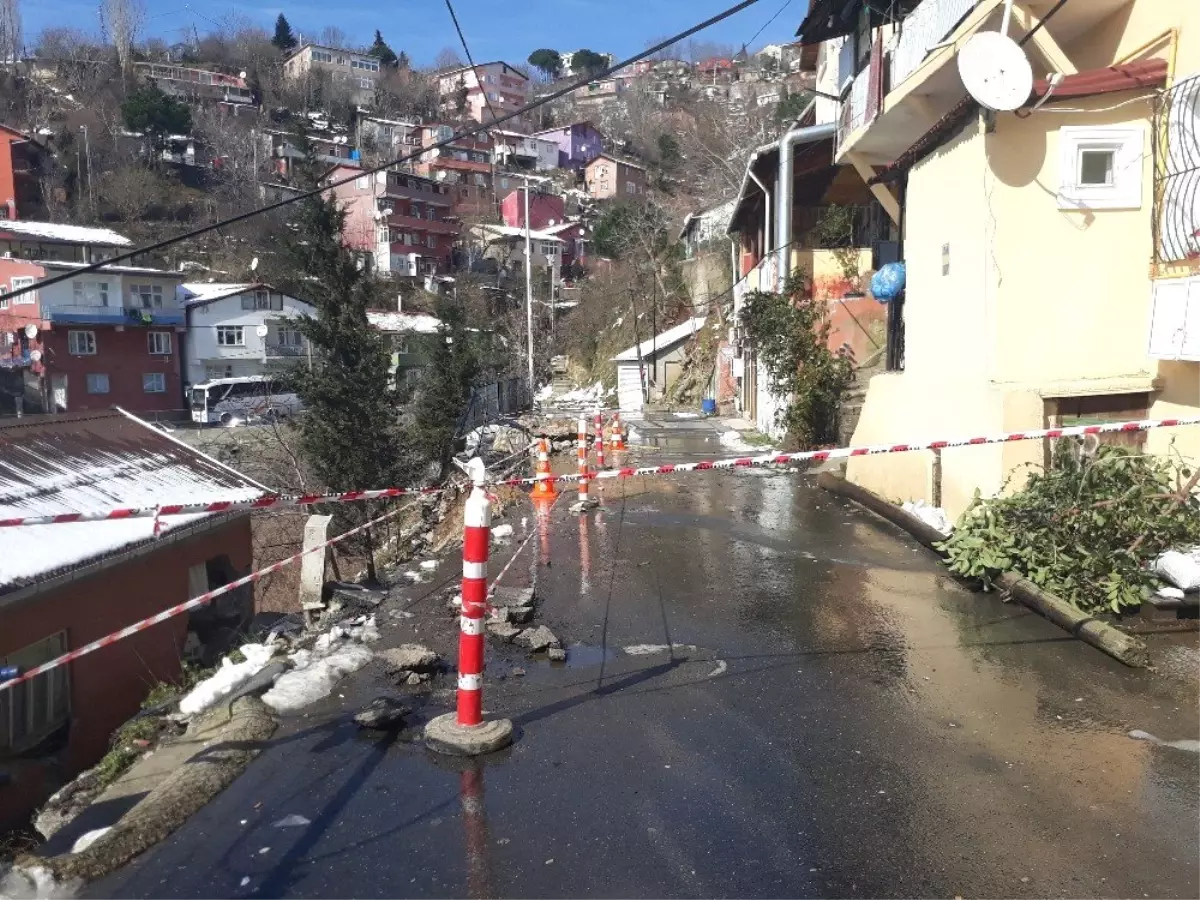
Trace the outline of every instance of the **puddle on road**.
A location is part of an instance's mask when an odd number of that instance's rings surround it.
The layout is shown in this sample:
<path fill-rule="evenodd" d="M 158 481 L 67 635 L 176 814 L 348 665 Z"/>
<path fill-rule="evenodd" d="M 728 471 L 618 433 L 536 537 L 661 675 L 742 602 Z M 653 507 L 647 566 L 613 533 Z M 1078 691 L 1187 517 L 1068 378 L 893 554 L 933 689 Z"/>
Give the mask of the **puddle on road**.
<path fill-rule="evenodd" d="M 617 656 L 615 649 L 577 642 L 566 646 L 567 658 L 565 662 L 551 662 L 544 654 L 540 654 L 531 661 L 540 667 L 547 668 L 565 667 L 570 668 L 584 668 L 600 666 L 603 662 L 614 660 Z"/>

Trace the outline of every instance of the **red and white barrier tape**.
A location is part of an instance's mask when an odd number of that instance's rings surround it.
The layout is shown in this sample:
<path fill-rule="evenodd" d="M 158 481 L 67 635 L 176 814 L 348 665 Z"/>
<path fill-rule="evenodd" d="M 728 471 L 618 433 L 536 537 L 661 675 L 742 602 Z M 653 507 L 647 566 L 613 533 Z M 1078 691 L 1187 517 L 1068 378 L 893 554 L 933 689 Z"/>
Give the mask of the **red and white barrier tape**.
<path fill-rule="evenodd" d="M 695 462 L 644 467 L 603 470 L 590 473 L 587 477 L 595 480 L 673 474 L 686 472 L 793 464 L 793 463 L 915 451 L 1087 435 L 1091 434 L 1135 432 L 1157 428 L 1200 424 L 1200 416 L 1155 420 L 1145 420 L 1000 433 L 995 435 L 952 439 L 875 445 L 789 453 L 774 453 Z M 496 482 L 501 486 L 529 485 L 537 482 L 536 478 L 520 478 Z M 578 481 L 582 476 L 576 474 L 551 475 L 550 483 Z"/>
<path fill-rule="evenodd" d="M 138 518 L 284 508 L 291 507 L 304 507 L 326 503 L 344 503 L 441 493 L 445 487 L 418 489 L 392 488 L 343 492 L 339 493 L 286 496 L 274 495 L 243 501 L 213 501 L 198 503 L 165 503 L 157 506 L 116 508 L 91 512 L 73 512 L 50 515 L 4 518 L 0 520 L 0 528 L 11 527 L 119 520 Z"/>
<path fill-rule="evenodd" d="M 757 467 L 871 455 L 1106 433 L 1134 432 L 1163 427 L 1199 425 L 1200 417 L 1157 419 L 1001 433 L 995 435 L 941 440 L 888 444 L 730 458 L 688 463 L 597 471 L 586 476 L 592 479 L 624 478 L 730 468 Z M 176 515 L 309 506 L 324 503 L 343 503 L 440 493 L 445 487 L 419 489 L 392 488 L 356 491 L 325 495 L 269 496 L 247 501 L 211 501 L 206 503 L 172 504 L 139 508 L 118 508 L 85 513 L 80 512 L 0 519 L 0 528 Z M 580 474 L 549 475 L 541 477 L 509 479 L 491 483 L 497 486 L 534 485 L 540 480 L 548 484 L 579 481 Z"/>
<path fill-rule="evenodd" d="M 368 528 L 411 508 L 414 504 L 410 503 L 386 513 L 312 548 L 304 550 L 211 591 L 207 592 L 126 627 L 29 670 L 11 680 L 0 682 L 0 692 L 10 688 L 50 670 L 73 661 L 190 610 L 205 605 L 214 599 L 260 579 L 297 561 L 306 555 L 324 549 Z"/>

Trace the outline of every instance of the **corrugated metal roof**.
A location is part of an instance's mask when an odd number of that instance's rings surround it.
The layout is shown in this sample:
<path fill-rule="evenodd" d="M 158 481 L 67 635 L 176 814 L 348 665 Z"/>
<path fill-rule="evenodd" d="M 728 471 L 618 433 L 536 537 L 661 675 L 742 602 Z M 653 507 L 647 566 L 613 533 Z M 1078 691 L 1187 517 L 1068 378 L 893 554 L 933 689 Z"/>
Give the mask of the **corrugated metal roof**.
<path fill-rule="evenodd" d="M 659 354 L 670 351 L 674 345 L 692 337 L 704 326 L 707 317 L 694 317 L 652 338 L 642 342 L 639 346 L 632 347 L 611 358 L 612 361 L 623 362 L 638 361 L 640 348 L 640 358 L 645 359 L 653 354 Z"/>
<path fill-rule="evenodd" d="M 165 503 L 252 499 L 270 492 L 265 487 L 134 417 L 118 411 L 56 416 L 34 416 L 10 420 L 0 426 L 0 518 L 97 511 L 116 507 L 149 507 Z M 19 527 L 0 529 L 0 595 L 154 539 L 152 518 Z M 193 523 L 205 515 L 170 516 L 160 520 L 161 532 Z"/>

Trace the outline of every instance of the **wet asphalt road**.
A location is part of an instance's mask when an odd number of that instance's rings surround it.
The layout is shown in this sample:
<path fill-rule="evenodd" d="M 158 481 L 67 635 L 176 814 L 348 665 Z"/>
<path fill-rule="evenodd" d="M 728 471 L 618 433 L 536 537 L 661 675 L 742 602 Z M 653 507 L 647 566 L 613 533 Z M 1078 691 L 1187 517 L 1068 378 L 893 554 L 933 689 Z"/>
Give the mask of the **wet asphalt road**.
<path fill-rule="evenodd" d="M 712 472 L 603 486 L 603 508 L 581 518 L 556 505 L 544 541 L 535 538 L 504 581 L 518 586 L 536 580 L 544 621 L 572 648 L 567 666 L 522 660 L 510 649 L 491 648 L 485 707 L 517 722 L 518 744 L 472 773 L 425 753 L 411 731 L 387 739 L 359 734 L 347 717 L 386 685 L 374 664 L 342 684 L 335 695 L 282 727 L 261 757 L 230 788 L 156 849 L 88 890 L 91 896 L 165 897 L 924 896 L 1198 897 L 1198 755 L 1129 739 L 1130 728 L 1171 740 L 1198 736 L 1196 643 L 1157 644 L 1159 672 L 1130 671 L 1022 608 L 959 588 L 931 557 L 890 525 L 816 488 L 803 475 Z M 635 426 L 646 442 L 638 458 L 679 460 L 722 454 L 708 424 L 688 420 Z M 453 624 L 421 587 L 398 591 L 388 606 L 416 613 L 384 629 L 385 644 L 415 639 L 452 647 Z M 452 680 L 445 679 L 418 714 L 423 720 L 450 707 Z M 673 644 L 678 647 L 632 656 L 624 647 Z M 290 814 L 311 820 L 301 828 L 272 825 Z M 495 553 L 497 571 L 512 548 Z"/>

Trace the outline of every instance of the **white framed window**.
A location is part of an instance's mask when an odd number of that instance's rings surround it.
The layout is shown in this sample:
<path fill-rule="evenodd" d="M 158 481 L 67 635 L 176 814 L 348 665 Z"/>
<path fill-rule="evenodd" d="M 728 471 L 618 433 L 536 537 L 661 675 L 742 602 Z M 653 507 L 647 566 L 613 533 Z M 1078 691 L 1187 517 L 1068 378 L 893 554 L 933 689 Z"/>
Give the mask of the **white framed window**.
<path fill-rule="evenodd" d="M 1148 356 L 1159 359 L 1200 361 L 1200 277 L 1163 279 L 1153 282 L 1153 288 Z"/>
<path fill-rule="evenodd" d="M 131 305 L 145 309 L 162 308 L 163 304 L 163 286 L 156 284 L 145 284 L 141 285 L 133 284 L 129 288 Z"/>
<path fill-rule="evenodd" d="M 11 289 L 14 291 L 32 286 L 35 282 L 35 278 L 31 276 L 13 276 L 10 281 Z M 29 305 L 37 303 L 37 291 L 28 291 L 13 298 L 13 305 Z"/>
<path fill-rule="evenodd" d="M 74 304 L 78 306 L 96 306 L 107 307 L 109 303 L 109 283 L 100 281 L 74 280 L 72 284 Z"/>
<path fill-rule="evenodd" d="M 359 84 L 361 89 L 368 89 L 372 88 L 374 84 L 372 80 L 368 78 L 359 78 Z"/>
<path fill-rule="evenodd" d="M 170 355 L 172 352 L 172 345 L 171 334 L 168 332 L 162 332 L 152 331 L 147 333 L 148 345 L 148 352 L 152 355 Z"/>
<path fill-rule="evenodd" d="M 72 355 L 95 355 L 97 351 L 95 335 L 94 331 L 76 330 L 69 330 L 68 335 L 68 352 Z"/>
<path fill-rule="evenodd" d="M 1141 207 L 1144 158 L 1145 130 L 1139 126 L 1122 125 L 1118 126 L 1064 126 L 1059 129 L 1060 157 L 1058 204 L 1059 209 L 1135 209 Z"/>
<path fill-rule="evenodd" d="M 361 191 L 365 191 L 370 189 L 370 176 L 365 175 L 355 178 L 355 189 Z"/>
<path fill-rule="evenodd" d="M 4 691 L 0 691 L 0 753 L 7 755 L 24 751 L 34 746 L 68 721 L 70 712 L 69 666 L 60 666 Z M 0 665 L 29 669 L 47 662 L 67 652 L 67 638 L 65 630 L 17 650 L 0 659 Z"/>
<path fill-rule="evenodd" d="M 437 239 L 435 235 L 431 234 L 426 236 L 426 246 L 429 248 L 437 248 Z"/>
<path fill-rule="evenodd" d="M 299 330 L 292 328 L 280 328 L 277 333 L 277 344 L 281 346 L 298 348 L 303 346 L 303 337 Z"/>
<path fill-rule="evenodd" d="M 217 345 L 221 346 L 234 346 L 239 347 L 244 346 L 244 331 L 243 326 L 216 326 Z"/>
<path fill-rule="evenodd" d="M 143 374 L 143 391 L 146 393 L 166 393 L 166 383 L 165 374 L 160 372 Z"/>
<path fill-rule="evenodd" d="M 86 375 L 86 389 L 88 394 L 106 394 L 110 392 L 110 386 L 109 375 L 106 373 L 90 373 Z"/>

